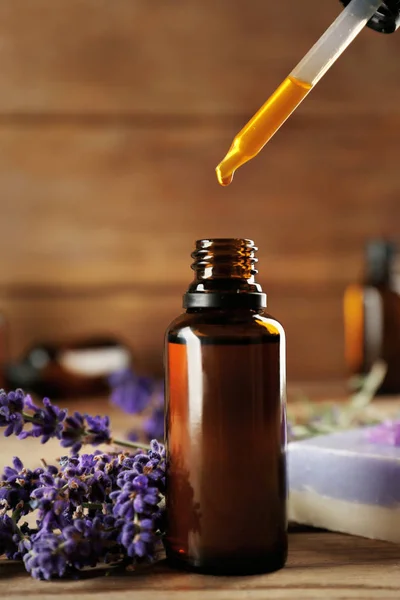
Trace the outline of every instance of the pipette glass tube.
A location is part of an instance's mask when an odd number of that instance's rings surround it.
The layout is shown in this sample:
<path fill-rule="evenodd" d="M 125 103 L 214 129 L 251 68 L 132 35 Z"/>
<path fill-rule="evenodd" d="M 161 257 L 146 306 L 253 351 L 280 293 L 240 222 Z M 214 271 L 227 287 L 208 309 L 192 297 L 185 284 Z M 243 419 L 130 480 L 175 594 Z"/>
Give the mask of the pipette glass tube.
<path fill-rule="evenodd" d="M 216 168 L 217 177 L 220 184 L 225 186 L 231 183 L 235 170 L 256 156 L 343 52 L 359 33 L 381 5 L 381 0 L 352 0 L 311 49 L 298 64 L 265 103 L 236 136 L 226 156 Z"/>

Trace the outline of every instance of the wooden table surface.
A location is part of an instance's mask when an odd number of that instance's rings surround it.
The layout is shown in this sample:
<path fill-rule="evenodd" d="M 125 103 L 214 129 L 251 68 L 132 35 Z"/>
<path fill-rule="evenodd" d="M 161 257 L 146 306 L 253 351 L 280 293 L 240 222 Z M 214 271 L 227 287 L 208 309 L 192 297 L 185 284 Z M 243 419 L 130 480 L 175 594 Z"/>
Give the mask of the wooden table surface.
<path fill-rule="evenodd" d="M 19 600 L 25 598 L 35 600 L 60 596 L 64 600 L 93 600 L 97 597 L 123 600 L 131 597 L 137 600 L 154 600 L 158 598 L 165 600 L 258 600 L 266 598 L 272 600 L 341 600 L 348 599 L 369 600 L 400 599 L 400 547 L 389 543 L 326 532 L 305 530 L 290 532 L 289 558 L 286 568 L 273 574 L 244 577 L 216 577 L 185 573 L 169 569 L 163 560 L 155 565 L 133 573 L 105 576 L 101 570 L 76 581 L 41 582 L 32 579 L 19 564 L 0 559 L 0 596 Z M 0 437 L 0 467 L 9 464 L 13 455 L 19 455 L 29 467 L 37 465 L 41 456 L 49 460 L 60 455 L 59 447 L 54 441 L 43 447 L 34 440 L 19 441 L 11 438 Z M 127 425 L 126 415 L 111 409 L 105 402 L 82 401 L 70 404 L 70 411 L 79 406 L 79 410 L 100 414 L 108 413 L 112 417 L 114 434 L 123 432 Z"/>
<path fill-rule="evenodd" d="M 41 582 L 29 577 L 20 565 L 0 563 L 0 595 L 18 600 L 25 598 L 31 600 L 59 596 L 64 600 L 93 600 L 97 597 L 115 600 L 124 600 L 131 597 L 137 600 L 234 600 L 340 600 L 348 599 L 367 600 L 400 600 L 400 548 L 392 544 L 330 533 L 291 533 L 289 560 L 286 568 L 273 574 L 247 577 L 216 577 L 182 573 L 168 569 L 163 561 L 152 567 L 133 574 L 92 577 L 77 581 Z"/>

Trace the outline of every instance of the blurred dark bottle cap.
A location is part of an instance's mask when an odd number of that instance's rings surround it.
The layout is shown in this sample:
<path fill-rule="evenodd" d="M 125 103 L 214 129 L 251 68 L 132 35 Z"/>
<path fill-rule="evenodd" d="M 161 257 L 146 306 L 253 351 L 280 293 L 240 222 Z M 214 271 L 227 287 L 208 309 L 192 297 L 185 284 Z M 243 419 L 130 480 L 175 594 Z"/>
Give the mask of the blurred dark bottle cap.
<path fill-rule="evenodd" d="M 365 249 L 366 273 L 367 282 L 373 285 L 385 284 L 388 285 L 392 277 L 392 272 L 393 262 L 397 251 L 395 243 L 386 239 L 372 239 L 367 242 Z"/>
<path fill-rule="evenodd" d="M 396 247 L 395 243 L 389 240 L 385 239 L 372 239 L 367 242 L 366 247 L 366 259 L 368 263 L 373 263 L 386 264 L 391 262 L 396 253 Z"/>
<path fill-rule="evenodd" d="M 400 25 L 400 0 L 385 0 L 367 24 L 372 29 L 381 33 L 393 33 Z M 347 6 L 351 0 L 340 0 L 343 5 Z"/>

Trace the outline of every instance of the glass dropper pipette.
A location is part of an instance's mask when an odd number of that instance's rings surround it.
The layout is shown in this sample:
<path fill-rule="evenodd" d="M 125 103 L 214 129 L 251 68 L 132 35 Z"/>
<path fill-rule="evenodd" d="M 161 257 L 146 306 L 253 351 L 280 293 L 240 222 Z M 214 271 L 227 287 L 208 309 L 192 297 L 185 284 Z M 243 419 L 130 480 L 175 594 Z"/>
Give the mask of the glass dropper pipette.
<path fill-rule="evenodd" d="M 272 95 L 236 136 L 226 156 L 216 168 L 217 177 L 220 185 L 230 185 L 236 169 L 255 157 L 297 107 L 369 21 L 381 5 L 383 0 L 352 0 Z"/>

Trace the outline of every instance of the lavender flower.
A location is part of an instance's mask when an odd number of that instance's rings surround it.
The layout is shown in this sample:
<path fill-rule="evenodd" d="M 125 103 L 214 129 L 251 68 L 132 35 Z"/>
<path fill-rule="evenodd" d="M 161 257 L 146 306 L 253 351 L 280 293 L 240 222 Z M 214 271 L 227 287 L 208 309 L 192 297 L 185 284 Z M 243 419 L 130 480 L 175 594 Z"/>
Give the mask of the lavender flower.
<path fill-rule="evenodd" d="M 147 439 L 162 439 L 164 435 L 164 407 L 162 406 L 160 407 L 155 407 L 150 417 L 145 420 L 143 425 L 143 429 L 146 435 Z"/>
<path fill-rule="evenodd" d="M 61 434 L 61 445 L 64 447 L 71 447 L 74 454 L 78 453 L 83 444 L 90 444 L 94 446 L 111 442 L 111 436 L 109 428 L 109 418 L 98 416 L 94 417 L 87 415 L 82 415 L 76 411 L 73 416 L 66 418 L 64 428 Z"/>
<path fill-rule="evenodd" d="M 74 520 L 73 524 L 63 529 L 62 534 L 64 541 L 64 547 L 68 562 L 72 566 L 79 569 L 86 566 L 94 567 L 101 560 L 103 560 L 110 547 L 116 544 L 117 533 L 115 521 L 111 516 L 106 517 L 97 517 L 92 520 L 88 519 L 78 519 Z"/>
<path fill-rule="evenodd" d="M 117 484 L 120 489 L 111 493 L 110 497 L 114 503 L 113 512 L 114 516 L 121 519 L 123 523 L 122 531 L 119 540 L 121 544 L 125 549 L 129 557 L 150 560 L 154 555 L 157 538 L 156 534 L 162 514 L 162 509 L 160 508 L 161 496 L 157 486 L 163 478 L 164 474 L 161 464 L 164 460 L 163 449 L 159 443 L 154 440 L 152 449 L 148 455 L 141 453 L 124 461 L 127 469 L 122 469 L 117 478 Z"/>
<path fill-rule="evenodd" d="M 146 475 L 151 482 L 161 493 L 165 494 L 165 473 L 166 469 L 165 456 L 165 447 L 156 440 L 152 440 L 150 444 L 150 450 L 146 453 L 139 453 L 129 459 L 129 467 L 127 462 L 128 471 L 122 471 L 120 474 L 117 482 L 120 487 L 123 487 L 124 483 L 131 478 L 131 473 L 134 473 L 138 475 L 142 474 Z"/>
<path fill-rule="evenodd" d="M 26 570 L 35 578 L 49 580 L 55 577 L 62 577 L 65 573 L 67 569 L 67 559 L 62 546 L 62 537 L 51 532 L 44 531 L 34 535 L 31 542 L 26 542 L 27 553 L 23 557 Z"/>
<path fill-rule="evenodd" d="M 48 531 L 42 531 L 33 536 L 31 542 L 26 542 L 27 552 L 23 558 L 27 570 L 34 578 L 47 580 L 57 577 L 62 577 L 67 573 L 85 567 L 94 567 L 98 562 L 107 560 L 111 553 L 119 549 L 117 538 L 120 533 L 115 521 L 110 515 L 101 518 L 96 517 L 92 520 L 88 518 L 76 518 L 73 523 L 63 528 L 61 532 L 56 534 Z"/>
<path fill-rule="evenodd" d="M 85 502 L 100 503 L 107 502 L 109 493 L 113 490 L 113 481 L 117 472 L 121 467 L 120 459 L 121 455 L 114 456 L 109 454 L 103 454 L 98 451 L 91 455 L 86 454 L 81 456 L 67 457 L 63 459 L 61 468 L 62 476 L 68 481 L 69 497 L 73 506 L 78 506 Z"/>
<path fill-rule="evenodd" d="M 0 500 L 5 501 L 8 507 L 13 510 L 18 509 L 20 515 L 24 515 L 30 512 L 31 508 L 29 503 L 32 490 L 37 486 L 41 476 L 44 472 L 44 468 L 39 468 L 32 471 L 28 469 L 24 468 L 23 464 L 19 458 L 14 457 L 13 462 L 13 467 L 6 466 L 3 472 L 2 479 L 0 483 Z M 54 468 L 51 466 L 50 471 Z"/>
<path fill-rule="evenodd" d="M 13 434 L 18 435 L 20 434 L 23 428 L 24 422 L 22 414 L 24 403 L 25 395 L 23 391 L 19 389 L 6 393 L 4 390 L 0 390 L 0 427 L 6 427 L 4 435 L 7 437 Z"/>
<path fill-rule="evenodd" d="M 366 438 L 372 443 L 384 445 L 396 446 L 400 446 L 400 421 L 385 421 L 377 426 L 365 429 Z"/>
<path fill-rule="evenodd" d="M 99 445 L 103 443 L 111 443 L 111 437 L 109 427 L 109 417 L 82 415 L 76 412 L 73 416 L 67 418 L 67 411 L 60 409 L 51 403 L 48 398 L 44 398 L 42 409 L 35 405 L 30 397 L 24 394 L 22 390 L 7 393 L 0 389 L 0 427 L 6 427 L 5 435 L 18 435 L 21 440 L 30 437 L 41 438 L 41 443 L 46 443 L 49 439 L 56 438 L 60 440 L 63 447 L 71 447 L 73 453 L 77 453 L 84 444 Z M 27 423 L 31 424 L 31 430 L 22 430 Z"/>
<path fill-rule="evenodd" d="M 111 402 L 129 414 L 142 414 L 144 417 L 144 422 L 142 430 L 134 430 L 128 433 L 128 439 L 132 441 L 137 441 L 141 437 L 140 433 L 144 433 L 147 440 L 154 439 L 162 439 L 164 434 L 164 395 L 163 386 L 159 381 L 146 377 L 138 376 L 129 368 L 114 374 L 110 377 L 109 381 L 112 388 L 111 397 Z"/>
<path fill-rule="evenodd" d="M 31 496 L 31 508 L 39 510 L 39 521 L 42 529 L 49 530 L 53 527 L 63 526 L 65 523 L 63 516 L 69 507 L 69 497 L 68 482 L 64 479 L 60 478 L 50 481 L 46 477 L 45 482 L 50 485 L 44 485 L 32 491 Z"/>
<path fill-rule="evenodd" d="M 149 518 L 145 518 L 134 522 L 126 523 L 123 527 L 120 539 L 121 544 L 126 550 L 129 557 L 133 558 L 137 557 L 141 559 L 145 558 L 149 561 L 153 560 L 155 552 L 155 545 L 157 538 L 154 532 L 155 530 L 155 524 L 153 519 Z"/>
<path fill-rule="evenodd" d="M 149 484 L 149 479 L 144 475 L 138 475 L 133 471 L 128 471 L 125 475 L 122 489 L 115 491 L 110 494 L 110 498 L 115 501 L 113 513 L 115 517 L 120 517 L 129 520 L 134 519 L 136 513 L 147 516 L 157 512 L 157 506 L 161 499 L 157 488 L 153 487 Z"/>
<path fill-rule="evenodd" d="M 33 411 L 33 414 L 31 418 L 32 426 L 31 430 L 20 433 L 20 439 L 24 439 L 27 437 L 41 437 L 41 443 L 45 443 L 52 438 L 60 438 L 63 427 L 63 422 L 66 417 L 67 411 L 59 409 L 58 407 L 52 404 L 48 398 L 44 398 L 43 401 L 44 408 L 38 408 L 33 402 L 29 396 L 26 396 L 24 404 L 24 408 Z"/>
<path fill-rule="evenodd" d="M 59 439 L 62 446 L 71 448 L 74 455 L 60 458 L 58 466 L 46 465 L 34 470 L 26 469 L 19 458 L 14 458 L 12 465 L 5 468 L 0 483 L 0 552 L 14 559 L 23 560 L 27 570 L 34 578 L 47 579 L 65 576 L 85 567 L 94 567 L 99 561 L 127 563 L 153 559 L 156 545 L 162 533 L 163 519 L 163 498 L 165 487 L 165 448 L 153 439 L 147 452 L 142 450 L 129 453 L 95 451 L 91 454 L 76 455 L 83 444 L 99 445 L 112 443 L 131 446 L 127 441 L 111 440 L 109 418 L 76 413 L 69 417 L 65 411 L 53 406 L 48 398 L 44 400 L 42 408 L 37 407 L 21 390 L 11 393 L 0 392 L 0 426 L 6 427 L 6 433 L 17 435 L 22 439 L 29 437 L 40 438 L 43 444 L 51 438 Z M 36 528 L 31 530 L 27 523 L 19 524 L 21 517 L 33 511 L 37 512 Z M 30 429 L 22 430 L 26 424 Z"/>
<path fill-rule="evenodd" d="M 69 477 L 82 477 L 92 472 L 98 462 L 99 457 L 103 456 L 99 450 L 97 450 L 92 454 L 86 454 L 75 456 L 65 456 L 60 458 L 60 466 L 63 474 Z"/>
<path fill-rule="evenodd" d="M 150 442 L 150 448 L 148 452 L 148 455 L 151 460 L 155 460 L 159 462 L 164 464 L 163 472 L 165 473 L 165 463 L 166 453 L 165 446 L 158 441 L 154 439 Z"/>
<path fill-rule="evenodd" d="M 14 559 L 18 553 L 18 548 L 16 543 L 15 538 L 17 531 L 16 525 L 12 519 L 6 514 L 0 516 L 0 556 L 6 554 L 8 558 Z"/>
<path fill-rule="evenodd" d="M 153 394 L 154 387 L 154 383 L 152 379 L 148 377 L 138 376 L 134 374 L 132 370 L 128 368 L 117 372 L 111 375 L 109 382 L 113 390 L 111 394 L 111 402 L 129 414 L 137 414 L 142 412 L 148 405 Z"/>

